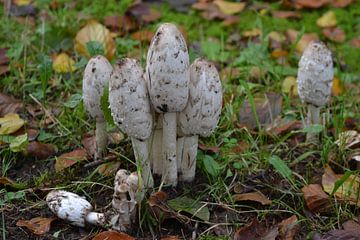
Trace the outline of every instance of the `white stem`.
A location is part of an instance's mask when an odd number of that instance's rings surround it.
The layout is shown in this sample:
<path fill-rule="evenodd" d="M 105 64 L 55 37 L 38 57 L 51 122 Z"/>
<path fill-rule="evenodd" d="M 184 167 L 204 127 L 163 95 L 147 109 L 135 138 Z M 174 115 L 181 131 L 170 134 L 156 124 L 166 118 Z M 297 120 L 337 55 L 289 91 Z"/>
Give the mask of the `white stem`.
<path fill-rule="evenodd" d="M 85 218 L 86 222 L 97 226 L 101 226 L 105 227 L 106 221 L 106 219 L 104 213 L 90 212 L 86 216 Z"/>
<path fill-rule="evenodd" d="M 315 106 L 311 104 L 308 104 L 307 124 L 307 126 L 309 126 L 315 124 L 320 124 L 320 107 Z M 307 133 L 306 138 L 306 142 L 315 144 L 319 142 L 319 137 L 317 133 Z"/>
<path fill-rule="evenodd" d="M 150 146 L 151 146 L 151 156 L 150 156 L 152 164 L 152 169 L 154 174 L 161 175 L 163 171 L 162 150 L 162 134 L 163 136 L 162 123 L 163 119 L 162 114 L 160 114 L 156 122 L 156 126 L 154 130 L 153 135 Z"/>
<path fill-rule="evenodd" d="M 163 179 L 164 183 L 169 185 L 176 186 L 177 184 L 177 172 L 176 149 L 176 129 L 177 131 L 176 122 L 176 113 L 164 113 L 163 118 L 164 116 L 163 123 L 163 162 L 164 166 L 163 173 Z"/>
<path fill-rule="evenodd" d="M 149 159 L 149 154 L 147 142 L 146 140 L 141 140 L 131 137 L 135 157 L 137 164 L 138 168 L 140 169 L 141 175 L 142 180 L 145 188 L 152 188 L 154 185 L 153 178 L 151 172 L 150 164 Z"/>
<path fill-rule="evenodd" d="M 177 170 L 180 177 L 181 174 L 181 166 L 183 157 L 184 141 L 185 137 L 182 136 L 177 138 L 176 156 L 177 160 Z"/>
<path fill-rule="evenodd" d="M 96 138 L 96 148 L 95 159 L 101 159 L 103 156 L 107 146 L 107 138 L 106 127 L 106 123 L 105 119 L 96 119 L 96 130 L 95 134 Z"/>
<path fill-rule="evenodd" d="M 184 143 L 182 160 L 181 165 L 181 174 L 182 172 L 181 179 L 183 181 L 190 182 L 194 180 L 195 176 L 196 166 L 196 160 L 198 145 L 198 135 L 192 135 L 194 136 L 189 136 L 185 137 Z"/>

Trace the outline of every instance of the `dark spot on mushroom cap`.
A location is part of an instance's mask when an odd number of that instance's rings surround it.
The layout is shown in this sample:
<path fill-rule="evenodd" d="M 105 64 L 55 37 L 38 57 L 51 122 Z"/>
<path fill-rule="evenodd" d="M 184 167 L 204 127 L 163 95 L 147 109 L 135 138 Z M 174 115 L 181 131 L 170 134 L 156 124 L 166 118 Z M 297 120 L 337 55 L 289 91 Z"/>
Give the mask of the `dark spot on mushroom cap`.
<path fill-rule="evenodd" d="M 93 74 L 96 70 L 95 66 L 93 69 L 92 67 L 92 69 Z"/>

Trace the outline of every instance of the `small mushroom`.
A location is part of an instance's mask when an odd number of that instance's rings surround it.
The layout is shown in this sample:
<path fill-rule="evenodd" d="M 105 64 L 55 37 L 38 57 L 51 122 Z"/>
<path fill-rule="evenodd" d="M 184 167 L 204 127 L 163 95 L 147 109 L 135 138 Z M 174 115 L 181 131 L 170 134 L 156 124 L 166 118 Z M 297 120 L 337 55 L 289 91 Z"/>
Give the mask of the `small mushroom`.
<path fill-rule="evenodd" d="M 196 157 L 198 145 L 198 136 L 207 137 L 214 131 L 218 123 L 222 106 L 222 90 L 221 83 L 217 69 L 213 64 L 203 59 L 197 58 L 190 67 L 189 99 L 185 109 L 179 114 L 179 127 L 185 136 L 180 170 L 181 172 L 181 180 L 190 182 L 194 180 L 196 164 Z"/>
<path fill-rule="evenodd" d="M 189 56 L 185 40 L 181 33 L 174 24 L 166 23 L 160 26 L 152 39 L 147 56 L 146 71 L 146 79 L 149 91 L 151 102 L 156 112 L 163 114 L 163 128 L 162 147 L 163 155 L 162 162 L 164 167 L 162 175 L 165 184 L 169 184 L 173 186 L 177 186 L 176 139 L 176 113 L 181 111 L 185 108 L 188 98 L 189 68 Z"/>
<path fill-rule="evenodd" d="M 104 226 L 106 221 L 103 213 L 92 212 L 93 208 L 89 202 L 85 199 L 74 193 L 69 192 L 61 190 L 53 190 L 47 194 L 46 201 L 48 206 L 53 213 L 61 219 L 68 221 L 71 224 L 75 226 L 84 227 L 87 223 L 96 225 L 100 226 Z"/>
<path fill-rule="evenodd" d="M 96 122 L 96 147 L 95 160 L 102 157 L 107 145 L 106 122 L 101 108 L 100 101 L 103 94 L 104 87 L 108 84 L 112 70 L 112 66 L 105 57 L 99 55 L 90 59 L 86 67 L 84 73 L 82 89 L 83 87 L 83 99 L 85 108 L 89 114 Z"/>
<path fill-rule="evenodd" d="M 144 72 L 137 60 L 126 58 L 117 62 L 112 73 L 109 86 L 109 100 L 112 116 L 117 126 L 131 137 L 135 156 L 138 168 L 140 169 L 142 180 L 146 188 L 153 187 L 153 180 L 151 172 L 149 156 L 148 141 L 147 141 L 151 134 L 153 126 L 153 119 L 150 108 L 149 98 L 145 81 L 143 77 Z"/>
<path fill-rule="evenodd" d="M 332 57 L 331 52 L 324 43 L 318 41 L 314 41 L 306 48 L 299 62 L 298 77 L 297 75 L 298 91 L 299 95 L 302 101 L 306 103 L 308 107 L 307 120 L 307 125 L 320 124 L 320 109 L 328 103 L 331 95 L 332 83 L 334 74 Z M 312 133 L 308 133 L 306 141 L 309 142 L 315 143 L 319 141 L 317 134 Z"/>

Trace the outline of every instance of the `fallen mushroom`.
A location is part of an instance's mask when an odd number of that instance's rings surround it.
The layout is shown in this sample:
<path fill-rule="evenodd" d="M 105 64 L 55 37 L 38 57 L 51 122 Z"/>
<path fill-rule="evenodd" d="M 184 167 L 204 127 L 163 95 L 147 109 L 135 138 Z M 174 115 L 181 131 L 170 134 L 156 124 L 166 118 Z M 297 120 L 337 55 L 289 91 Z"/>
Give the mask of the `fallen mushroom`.
<path fill-rule="evenodd" d="M 126 58 L 117 62 L 112 73 L 109 86 L 109 100 L 112 116 L 116 125 L 131 137 L 133 146 L 134 153 L 137 163 L 138 168 L 140 169 L 142 180 L 146 188 L 153 187 L 153 180 L 151 172 L 149 156 L 148 141 L 147 141 L 151 134 L 153 126 L 153 121 L 150 108 L 149 98 L 145 81 L 143 77 L 144 72 L 139 63 L 139 62 L 133 59 Z"/>
<path fill-rule="evenodd" d="M 323 106 L 327 104 L 330 98 L 334 73 L 331 52 L 323 42 L 316 41 L 309 44 L 309 45 L 305 50 L 299 62 L 298 77 L 297 75 L 298 91 L 299 95 L 302 101 L 306 103 L 308 107 L 307 120 L 306 124 L 309 125 L 316 124 L 320 124 L 320 111 Z M 307 133 L 306 141 L 309 142 L 315 143 L 319 141 L 317 134 L 311 133 Z"/>
<path fill-rule="evenodd" d="M 198 141 L 198 136 L 207 137 L 213 132 L 217 125 L 220 116 L 222 105 L 222 90 L 221 83 L 217 69 L 213 64 L 203 59 L 198 58 L 194 61 L 190 68 L 189 98 L 188 103 L 183 111 L 179 115 L 179 124 L 181 131 L 185 134 L 180 172 L 182 181 L 193 181 L 195 176 L 196 160 Z"/>
<path fill-rule="evenodd" d="M 103 94 L 104 87 L 108 84 L 112 70 L 112 66 L 105 57 L 99 55 L 90 59 L 86 67 L 84 73 L 82 89 L 83 87 L 83 101 L 86 109 L 89 114 L 96 122 L 96 148 L 95 159 L 98 159 L 102 157 L 107 145 L 106 122 L 100 104 L 100 100 Z"/>
<path fill-rule="evenodd" d="M 164 166 L 162 176 L 165 184 L 169 184 L 173 186 L 177 186 L 176 139 L 176 113 L 181 111 L 185 108 L 188 98 L 189 68 L 189 56 L 185 40 L 181 33 L 174 24 L 166 23 L 160 26 L 152 39 L 147 56 L 146 71 L 146 78 L 152 105 L 157 113 L 163 114 L 163 128 L 162 147 L 163 155 L 162 162 Z M 160 161 L 155 159 L 153 161 Z"/>

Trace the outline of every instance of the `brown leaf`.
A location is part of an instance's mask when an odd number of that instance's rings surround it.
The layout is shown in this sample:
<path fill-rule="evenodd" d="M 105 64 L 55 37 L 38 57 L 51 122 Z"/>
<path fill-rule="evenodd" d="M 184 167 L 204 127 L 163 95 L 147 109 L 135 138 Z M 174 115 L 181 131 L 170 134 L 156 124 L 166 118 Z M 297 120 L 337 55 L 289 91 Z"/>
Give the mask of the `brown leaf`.
<path fill-rule="evenodd" d="M 230 26 L 236 24 L 240 22 L 240 17 L 238 16 L 230 16 L 226 17 L 222 23 L 222 25 L 226 26 Z"/>
<path fill-rule="evenodd" d="M 296 216 L 297 215 L 294 215 L 282 221 L 278 224 L 279 230 L 279 235 L 280 239 L 285 240 L 293 240 L 296 235 L 297 237 L 297 234 L 300 228 L 300 225 L 297 223 L 298 219 Z"/>
<path fill-rule="evenodd" d="M 143 23 L 150 23 L 155 21 L 161 18 L 161 12 L 152 8 L 149 4 L 140 2 L 133 5 L 127 10 L 127 14 L 128 13 L 135 17 L 138 22 L 138 23 L 142 24 Z"/>
<path fill-rule="evenodd" d="M 10 179 L 6 177 L 0 177 L 0 185 L 10 185 L 15 184 L 13 183 L 15 182 Z"/>
<path fill-rule="evenodd" d="M 360 48 L 360 37 L 359 37 L 352 39 L 350 43 L 354 48 Z"/>
<path fill-rule="evenodd" d="M 297 9 L 308 8 L 312 9 L 319 8 L 323 7 L 328 4 L 329 0 L 283 0 L 283 4 L 287 6 L 293 7 Z"/>
<path fill-rule="evenodd" d="M 300 53 L 303 53 L 304 49 L 305 50 L 309 43 L 310 43 L 313 41 L 319 40 L 319 38 L 317 34 L 315 33 L 306 33 L 301 37 L 296 46 L 296 50 Z M 293 45 L 297 39 L 299 32 L 293 29 L 288 29 L 286 32 L 286 34 L 289 40 Z"/>
<path fill-rule="evenodd" d="M 0 65 L 3 65 L 8 64 L 10 60 L 9 59 L 6 54 L 7 53 L 7 49 L 5 48 L 0 48 Z"/>
<path fill-rule="evenodd" d="M 83 161 L 87 159 L 87 154 L 85 150 L 83 149 L 77 149 L 73 151 L 68 153 L 65 153 L 60 156 L 56 158 L 55 169 L 56 172 L 58 172 L 75 164 L 78 162 Z"/>
<path fill-rule="evenodd" d="M 271 54 L 272 57 L 275 58 L 287 57 L 289 53 L 287 52 L 289 51 L 278 49 L 276 50 L 274 50 Z"/>
<path fill-rule="evenodd" d="M 343 8 L 349 5 L 354 1 L 352 0 L 333 0 L 331 1 L 332 5 L 332 6 L 340 8 Z"/>
<path fill-rule="evenodd" d="M 16 226 L 28 228 L 31 232 L 37 235 L 42 235 L 48 232 L 49 232 L 51 224 L 52 221 L 56 219 L 57 218 L 49 218 L 37 217 L 30 220 L 19 220 L 17 221 Z"/>
<path fill-rule="evenodd" d="M 84 147 L 87 152 L 88 155 L 92 157 L 95 155 L 96 151 L 96 139 L 95 135 L 89 134 L 91 133 L 86 133 L 81 141 L 81 143 Z"/>
<path fill-rule="evenodd" d="M 111 231 L 105 231 L 96 235 L 92 240 L 135 240 L 135 238 L 130 236 L 126 234 L 121 232 Z"/>
<path fill-rule="evenodd" d="M 293 18 L 297 19 L 301 18 L 301 14 L 297 12 L 293 11 L 273 11 L 272 14 L 273 17 L 278 18 L 284 19 Z"/>
<path fill-rule="evenodd" d="M 192 5 L 192 8 L 202 11 L 201 16 L 206 19 L 208 20 L 221 19 L 225 19 L 229 16 L 220 11 L 220 9 L 212 2 L 199 2 Z"/>
<path fill-rule="evenodd" d="M 57 151 L 55 146 L 51 144 L 41 143 L 37 141 L 32 141 L 27 145 L 27 149 L 26 151 L 27 155 L 29 155 L 35 157 L 39 159 L 45 159 L 55 154 Z"/>
<path fill-rule="evenodd" d="M 360 226 L 359 221 L 350 220 L 344 223 L 343 224 L 343 230 L 335 229 L 337 230 L 332 230 L 327 233 L 323 236 L 322 236 L 321 240 L 358 240 L 360 235 Z"/>
<path fill-rule="evenodd" d="M 179 240 L 182 239 L 177 236 L 165 236 L 167 237 L 163 237 L 159 240 Z"/>
<path fill-rule="evenodd" d="M 199 143 L 198 146 L 198 148 L 206 152 L 218 153 L 220 150 L 220 148 L 216 146 L 208 146 L 201 143 Z"/>
<path fill-rule="evenodd" d="M 6 65 L 0 65 L 0 76 L 5 74 L 9 72 L 10 70 L 8 66 Z"/>
<path fill-rule="evenodd" d="M 101 175 L 106 176 L 113 176 L 115 175 L 117 170 L 118 170 L 120 166 L 120 162 L 111 162 L 102 164 L 98 167 L 98 171 Z"/>
<path fill-rule="evenodd" d="M 299 120 L 293 120 L 281 119 L 278 121 L 276 120 L 273 124 L 266 129 L 267 133 L 272 134 L 270 135 L 278 136 L 286 134 L 291 132 L 292 131 L 303 129 L 303 123 Z"/>
<path fill-rule="evenodd" d="M 233 2 L 221 0 L 215 0 L 214 3 L 219 9 L 223 14 L 228 15 L 232 15 L 241 12 L 245 8 L 246 4 L 247 3 L 241 2 Z"/>
<path fill-rule="evenodd" d="M 122 35 L 130 31 L 135 30 L 136 26 L 135 22 L 128 16 L 127 15 L 121 16 L 117 15 L 113 15 L 111 16 L 107 16 L 104 18 L 104 22 L 105 26 L 109 27 L 112 31 L 114 31 L 118 32 Z"/>
<path fill-rule="evenodd" d="M 19 100 L 5 94 L 1 93 L 0 94 L 0 117 L 2 117 L 10 113 L 18 113 L 23 106 L 23 103 Z"/>
<path fill-rule="evenodd" d="M 329 198 L 327 194 L 323 191 L 322 187 L 318 184 L 311 184 L 303 187 L 301 190 L 304 195 L 305 202 L 310 211 L 317 213 L 325 212 L 331 207 L 331 203 Z"/>
<path fill-rule="evenodd" d="M 261 203 L 263 205 L 268 205 L 272 203 L 272 201 L 270 200 L 264 195 L 260 192 L 249 192 L 251 193 L 247 193 L 237 194 L 233 195 L 234 202 L 235 201 L 253 201 Z"/>
<path fill-rule="evenodd" d="M 131 33 L 131 38 L 135 40 L 137 40 L 143 42 L 151 42 L 152 37 L 154 36 L 154 32 L 149 30 L 143 29 L 144 30 L 140 30 L 132 34 Z"/>
<path fill-rule="evenodd" d="M 334 76 L 333 80 L 332 89 L 332 95 L 335 96 L 339 96 L 344 94 L 345 92 L 345 88 L 343 83 L 338 77 Z"/>
<path fill-rule="evenodd" d="M 236 231 L 233 239 L 236 240 L 275 240 L 278 235 L 278 228 L 276 227 L 271 229 L 267 229 L 263 224 L 259 224 L 259 222 L 255 219 L 250 223 L 252 224 L 243 227 Z"/>
<path fill-rule="evenodd" d="M 345 41 L 346 37 L 345 32 L 340 28 L 338 27 L 334 27 L 336 28 L 324 28 L 322 31 L 323 35 L 330 40 L 335 42 L 339 42 L 340 43 Z"/>

